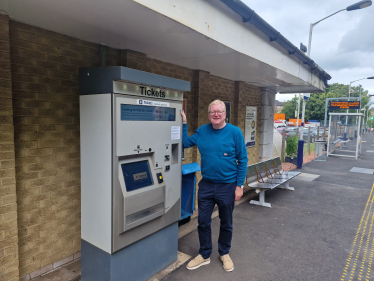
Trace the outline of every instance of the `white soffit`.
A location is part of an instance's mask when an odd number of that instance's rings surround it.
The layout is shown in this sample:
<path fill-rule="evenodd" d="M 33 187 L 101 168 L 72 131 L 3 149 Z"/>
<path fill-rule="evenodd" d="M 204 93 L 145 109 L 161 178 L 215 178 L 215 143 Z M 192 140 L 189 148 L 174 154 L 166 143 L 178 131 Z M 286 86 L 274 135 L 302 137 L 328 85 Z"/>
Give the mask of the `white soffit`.
<path fill-rule="evenodd" d="M 1 0 L 0 9 L 9 15 L 12 19 L 49 30 L 92 42 L 120 49 L 129 49 L 144 53 L 150 57 L 182 66 L 192 69 L 199 69 L 207 71 L 214 75 L 232 80 L 243 81 L 259 87 L 267 87 L 281 93 L 302 92 L 322 92 L 324 88 L 323 81 L 309 71 L 308 67 L 288 53 L 275 42 L 269 42 L 269 39 L 254 27 L 247 24 L 240 23 L 241 18 L 220 1 L 216 0 L 205 1 L 201 0 L 167 0 L 163 1 L 145 0 L 136 0 L 139 4 L 131 0 L 66 0 L 62 1 L 54 0 Z"/>

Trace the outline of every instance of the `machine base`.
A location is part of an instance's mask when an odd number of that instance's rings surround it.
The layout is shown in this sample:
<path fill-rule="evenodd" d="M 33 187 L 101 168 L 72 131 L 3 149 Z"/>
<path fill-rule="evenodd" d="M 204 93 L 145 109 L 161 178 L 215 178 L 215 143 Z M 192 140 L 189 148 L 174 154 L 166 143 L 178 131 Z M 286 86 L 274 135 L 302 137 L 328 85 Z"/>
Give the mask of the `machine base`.
<path fill-rule="evenodd" d="M 82 281 L 127 281 L 125 280 L 137 281 L 146 280 L 176 260 L 177 260 L 178 242 L 178 223 L 176 222 L 147 237 L 116 252 L 111 255 L 82 239 L 81 244 Z"/>

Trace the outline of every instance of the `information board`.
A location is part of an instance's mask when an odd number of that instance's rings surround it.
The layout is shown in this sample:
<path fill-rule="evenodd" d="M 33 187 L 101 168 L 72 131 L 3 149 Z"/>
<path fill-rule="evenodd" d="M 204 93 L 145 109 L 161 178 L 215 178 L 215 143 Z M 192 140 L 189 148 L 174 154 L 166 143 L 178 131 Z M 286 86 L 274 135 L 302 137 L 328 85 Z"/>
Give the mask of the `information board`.
<path fill-rule="evenodd" d="M 330 101 L 329 105 L 329 109 L 332 110 L 349 109 L 360 109 L 360 101 Z"/>
<path fill-rule="evenodd" d="M 251 147 L 255 146 L 256 137 L 257 117 L 257 107 L 246 106 L 246 110 L 245 129 L 245 141 L 246 147 Z"/>

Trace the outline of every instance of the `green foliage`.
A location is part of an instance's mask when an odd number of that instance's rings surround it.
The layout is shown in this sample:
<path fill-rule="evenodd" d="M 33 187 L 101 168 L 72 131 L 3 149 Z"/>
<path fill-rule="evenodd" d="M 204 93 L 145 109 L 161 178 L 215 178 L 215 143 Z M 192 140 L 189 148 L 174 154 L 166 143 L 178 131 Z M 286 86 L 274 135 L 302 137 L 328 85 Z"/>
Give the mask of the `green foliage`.
<path fill-rule="evenodd" d="M 295 115 L 295 110 L 297 109 L 297 105 L 298 95 L 295 95 L 292 99 L 283 103 L 283 108 L 281 112 L 282 113 L 286 114 L 285 115 L 286 120 L 296 118 Z M 300 99 L 301 100 L 300 105 L 300 113 L 301 113 L 302 106 L 301 108 L 302 103 L 302 100 Z"/>
<path fill-rule="evenodd" d="M 325 110 L 325 106 L 326 98 L 348 97 L 349 85 L 335 83 L 328 86 L 325 93 L 312 93 L 310 97 L 310 101 L 306 101 L 305 116 L 305 120 L 324 120 Z M 289 120 L 291 118 L 295 118 L 295 111 L 297 107 L 297 101 L 298 97 L 296 96 L 289 101 L 285 102 L 282 112 L 286 114 L 286 120 Z M 370 98 L 367 90 L 362 89 L 361 96 L 362 94 L 361 104 L 361 108 L 365 108 L 368 110 L 370 104 Z M 352 92 L 350 96 L 353 97 L 360 97 L 360 86 L 352 86 L 351 88 Z M 301 97 L 300 108 L 300 114 L 299 118 L 301 118 L 302 106 L 302 99 Z M 334 110 L 335 113 L 341 112 L 345 112 L 345 110 L 340 111 Z M 356 110 L 350 110 L 351 113 L 356 112 Z M 330 112 L 329 109 L 327 114 Z"/>
<path fill-rule="evenodd" d="M 286 155 L 292 158 L 294 158 L 296 157 L 296 153 L 298 149 L 298 141 L 299 139 L 297 135 L 296 135 L 289 137 L 286 142 Z"/>

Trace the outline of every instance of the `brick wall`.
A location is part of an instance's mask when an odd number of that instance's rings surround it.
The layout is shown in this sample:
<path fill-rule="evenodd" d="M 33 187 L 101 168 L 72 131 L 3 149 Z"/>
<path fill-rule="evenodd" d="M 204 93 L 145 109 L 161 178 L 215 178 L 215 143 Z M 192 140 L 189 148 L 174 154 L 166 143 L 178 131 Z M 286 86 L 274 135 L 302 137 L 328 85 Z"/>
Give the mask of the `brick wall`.
<path fill-rule="evenodd" d="M 262 93 L 261 88 L 253 86 L 249 84 L 242 82 L 236 82 L 237 100 L 237 106 L 235 110 L 237 114 L 237 120 L 236 124 L 242 131 L 243 135 L 244 135 L 246 112 L 246 106 L 257 106 L 257 114 L 256 141 L 254 147 L 247 148 L 248 156 L 248 165 L 253 164 L 258 162 L 259 160 L 260 134 L 261 114 Z"/>
<path fill-rule="evenodd" d="M 260 88 L 238 81 L 233 81 L 214 76 L 207 72 L 199 70 L 195 70 L 194 73 L 194 82 L 192 90 L 192 93 L 194 97 L 194 107 L 195 113 L 192 120 L 189 118 L 189 127 L 193 127 L 195 130 L 203 124 L 209 123 L 208 114 L 207 114 L 209 103 L 216 99 L 231 103 L 231 110 L 230 123 L 239 127 L 244 135 L 246 108 L 246 106 L 257 106 L 258 111 L 257 113 L 256 146 L 247 149 L 249 164 L 256 163 L 259 161 L 260 129 L 262 92 Z M 200 164 L 201 162 L 201 156 L 197 149 L 195 148 L 192 159 Z M 202 177 L 201 172 L 196 173 L 198 182 Z M 195 208 L 197 208 L 197 192 L 195 195 Z M 198 191 L 198 186 L 196 186 L 196 190 Z M 194 133 L 189 131 L 189 134 Z"/>
<path fill-rule="evenodd" d="M 7 281 L 14 280 L 18 280 L 19 275 L 18 264 L 18 240 L 17 217 L 17 210 L 15 176 L 14 130 L 13 125 L 13 111 L 12 100 L 11 77 L 10 51 L 9 36 L 9 19 L 7 15 L 0 14 L 0 280 Z"/>
<path fill-rule="evenodd" d="M 183 67 L 179 66 L 153 59 L 147 57 L 145 54 L 130 50 L 122 50 L 121 53 L 121 60 L 120 65 L 135 69 L 144 71 L 173 78 L 191 82 L 191 88 L 193 89 L 194 82 L 193 77 L 193 70 Z M 195 120 L 194 103 L 194 97 L 192 92 L 185 92 L 184 97 L 187 101 L 187 106 L 186 113 L 188 121 Z M 193 152 L 196 151 L 196 148 L 190 148 L 185 150 L 185 160 L 182 162 L 183 164 L 195 162 L 196 156 Z M 190 135 L 192 135 L 197 128 L 194 126 L 189 126 L 188 129 Z"/>
<path fill-rule="evenodd" d="M 37 270 L 40 274 L 52 269 L 53 263 L 80 251 L 80 159 L 78 73 L 79 67 L 99 65 L 98 45 L 93 44 L 24 24 L 10 21 L 11 62 L 14 108 L 16 167 L 18 210 L 20 278 Z"/>
<path fill-rule="evenodd" d="M 51 270 L 80 251 L 80 160 L 78 71 L 80 67 L 95 67 L 101 65 L 100 46 L 73 38 L 10 20 L 5 16 L 0 16 L 0 59 L 5 79 L 0 79 L 1 94 L 0 125 L 3 130 L 0 136 L 0 152 L 2 156 L 0 171 L 0 273 L 6 271 L 7 280 L 13 278 L 27 280 Z M 200 126 L 208 122 L 207 113 L 208 103 L 218 98 L 231 103 L 232 111 L 231 122 L 244 130 L 245 105 L 261 106 L 261 89 L 240 82 L 236 82 L 214 76 L 205 71 L 193 70 L 149 58 L 144 54 L 129 50 L 120 50 L 106 47 L 106 66 L 120 65 L 191 82 L 192 89 L 183 96 L 187 99 L 187 114 L 190 136 Z M 201 162 L 197 148 L 186 149 L 186 159 L 182 163 Z M 255 148 L 247 149 L 251 159 L 258 159 L 258 148 L 257 143 Z"/>
<path fill-rule="evenodd" d="M 121 53 L 121 65 L 132 68 L 153 73 L 191 82 L 191 92 L 184 93 L 184 98 L 187 99 L 187 109 L 188 129 L 189 135 L 192 135 L 198 127 L 209 122 L 207 111 L 209 103 L 216 99 L 231 103 L 231 123 L 241 128 L 244 135 L 245 117 L 245 110 L 246 106 L 257 106 L 258 110 L 257 115 L 257 124 L 256 145 L 248 150 L 249 163 L 257 163 L 259 158 L 260 127 L 261 113 L 261 101 L 262 97 L 261 88 L 253 86 L 243 82 L 237 81 L 233 81 L 212 75 L 208 72 L 199 70 L 193 70 L 150 58 L 145 54 L 130 50 L 123 50 Z M 196 162 L 200 163 L 200 157 L 197 148 L 190 148 L 185 151 L 186 158 L 183 164 L 187 163 Z M 197 178 L 201 178 L 200 172 Z"/>

